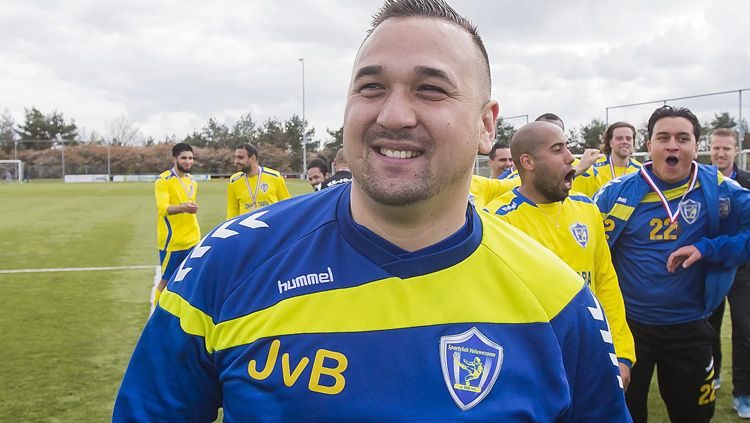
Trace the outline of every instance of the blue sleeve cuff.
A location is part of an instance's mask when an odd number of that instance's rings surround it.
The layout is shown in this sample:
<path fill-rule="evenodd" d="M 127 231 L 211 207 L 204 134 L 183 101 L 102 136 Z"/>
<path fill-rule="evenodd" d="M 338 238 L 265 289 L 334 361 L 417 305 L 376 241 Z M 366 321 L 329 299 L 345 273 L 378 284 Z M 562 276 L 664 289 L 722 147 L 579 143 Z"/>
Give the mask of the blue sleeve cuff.
<path fill-rule="evenodd" d="M 711 261 L 712 262 L 717 261 L 715 258 L 711 257 L 713 253 L 713 248 L 709 241 L 704 238 L 692 245 L 700 252 L 702 257 L 701 260 Z"/>
<path fill-rule="evenodd" d="M 633 364 L 630 360 L 623 358 L 619 358 L 618 356 L 618 362 L 624 364 L 630 368 L 632 368 Z"/>

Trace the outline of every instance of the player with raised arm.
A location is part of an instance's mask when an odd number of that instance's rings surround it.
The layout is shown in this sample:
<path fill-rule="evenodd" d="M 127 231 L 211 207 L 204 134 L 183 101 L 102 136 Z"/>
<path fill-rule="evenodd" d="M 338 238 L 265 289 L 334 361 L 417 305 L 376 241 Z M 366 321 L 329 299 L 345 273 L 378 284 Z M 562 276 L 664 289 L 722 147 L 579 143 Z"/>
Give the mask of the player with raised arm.
<path fill-rule="evenodd" d="M 343 143 L 353 182 L 282 202 L 221 224 L 198 244 L 168 287 L 136 346 L 115 403 L 113 421 L 213 421 L 222 406 L 224 421 L 285 421 L 408 422 L 465 421 L 629 422 L 609 332 L 601 306 L 579 276 L 549 251 L 487 212 L 478 212 L 467 201 L 475 156 L 490 151 L 499 104 L 490 97 L 489 59 L 476 29 L 442 0 L 388 0 L 374 18 L 372 27 L 356 54 L 345 107 Z"/>
<path fill-rule="evenodd" d="M 161 279 L 156 287 L 154 303 L 158 303 L 160 295 L 170 278 L 174 273 L 179 265 L 187 256 L 193 246 L 197 244 L 200 238 L 200 230 L 196 215 L 198 210 L 197 197 L 197 183 L 189 173 L 194 161 L 193 149 L 188 143 L 178 143 L 172 149 L 172 168 L 160 174 L 155 183 L 155 194 L 157 210 L 157 239 L 161 268 Z"/>
<path fill-rule="evenodd" d="M 593 165 L 597 172 L 597 177 L 601 186 L 605 185 L 609 181 L 629 173 L 637 172 L 641 168 L 642 164 L 631 157 L 634 150 L 634 144 L 636 132 L 635 127 L 629 123 L 620 121 L 612 124 L 605 130 L 602 141 L 604 145 L 604 156 Z"/>

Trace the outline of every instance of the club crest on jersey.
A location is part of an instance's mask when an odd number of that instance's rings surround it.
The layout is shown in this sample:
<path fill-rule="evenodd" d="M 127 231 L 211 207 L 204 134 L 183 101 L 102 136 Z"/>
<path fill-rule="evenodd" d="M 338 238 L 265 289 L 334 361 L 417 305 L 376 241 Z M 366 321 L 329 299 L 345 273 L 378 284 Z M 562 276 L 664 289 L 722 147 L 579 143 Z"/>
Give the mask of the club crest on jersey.
<path fill-rule="evenodd" d="M 497 380 L 503 360 L 503 348 L 490 340 L 475 327 L 460 334 L 444 336 L 440 340 L 440 356 L 443 374 L 446 385 L 451 396 L 461 410 L 466 411 L 475 406 L 487 396 Z"/>
<path fill-rule="evenodd" d="M 268 192 L 269 186 L 268 184 L 264 182 L 260 186 L 261 191 L 264 192 Z"/>
<path fill-rule="evenodd" d="M 588 231 L 587 227 L 583 224 L 577 222 L 570 226 L 570 230 L 574 238 L 581 246 L 585 248 L 588 242 Z"/>
<path fill-rule="evenodd" d="M 728 217 L 731 211 L 731 202 L 729 198 L 725 198 L 721 197 L 719 199 L 719 212 L 720 218 L 724 218 Z"/>
<path fill-rule="evenodd" d="M 684 220 L 689 224 L 693 224 L 697 219 L 699 215 L 700 209 L 700 203 L 693 200 L 688 200 L 683 201 L 680 205 L 680 212 Z"/>

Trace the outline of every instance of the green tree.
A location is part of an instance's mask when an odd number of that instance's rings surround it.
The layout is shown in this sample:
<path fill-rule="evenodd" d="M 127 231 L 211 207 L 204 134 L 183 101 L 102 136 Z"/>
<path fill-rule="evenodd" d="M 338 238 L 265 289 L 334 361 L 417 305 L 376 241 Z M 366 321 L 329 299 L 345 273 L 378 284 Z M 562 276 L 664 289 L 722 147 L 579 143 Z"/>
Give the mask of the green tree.
<path fill-rule="evenodd" d="M 508 122 L 504 121 L 503 117 L 499 116 L 496 122 L 496 127 L 495 142 L 500 144 L 504 147 L 509 147 L 510 141 L 516 130 L 513 124 Z"/>
<path fill-rule="evenodd" d="M 606 126 L 605 122 L 598 118 L 594 118 L 588 123 L 584 125 L 580 128 L 580 133 L 582 141 L 582 148 L 599 148 L 602 141 L 602 136 L 606 130 Z"/>
<path fill-rule="evenodd" d="M 23 148 L 27 148 L 38 150 L 50 148 L 59 135 L 62 140 L 67 144 L 77 144 L 76 139 L 79 130 L 72 119 L 70 123 L 66 123 L 62 113 L 54 111 L 50 114 L 45 115 L 34 106 L 30 109 L 25 109 L 25 119 L 23 124 L 19 126 L 16 132 L 20 137 Z M 30 142 L 39 140 L 47 140 L 51 143 L 46 143 Z"/>
<path fill-rule="evenodd" d="M 231 133 L 231 141 L 233 145 L 227 147 L 233 148 L 232 149 L 238 145 L 247 143 L 254 144 L 257 142 L 257 135 L 258 129 L 250 113 L 247 113 L 239 118 L 232 127 Z"/>
<path fill-rule="evenodd" d="M 0 144 L 5 152 L 10 152 L 14 147 L 14 142 L 16 135 L 14 128 L 15 126 L 15 121 L 10 113 L 9 109 L 5 109 L 3 114 L 0 117 Z"/>

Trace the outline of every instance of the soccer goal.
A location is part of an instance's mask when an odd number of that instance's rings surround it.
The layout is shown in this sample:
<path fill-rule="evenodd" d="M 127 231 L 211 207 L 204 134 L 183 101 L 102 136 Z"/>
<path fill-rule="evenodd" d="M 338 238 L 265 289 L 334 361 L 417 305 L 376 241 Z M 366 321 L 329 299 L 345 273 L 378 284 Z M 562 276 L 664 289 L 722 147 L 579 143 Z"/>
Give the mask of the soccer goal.
<path fill-rule="evenodd" d="M 4 183 L 18 182 L 22 182 L 24 178 L 24 163 L 20 160 L 0 160 L 0 180 Z"/>

